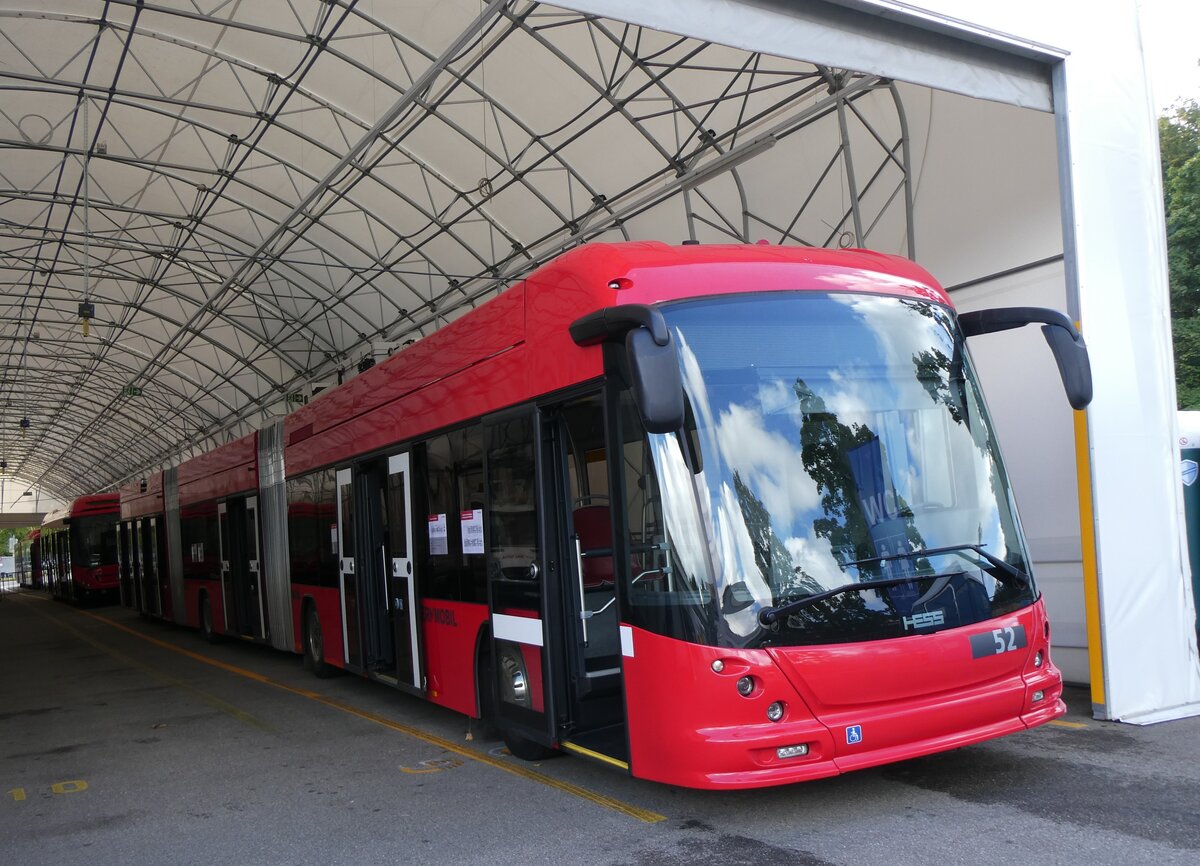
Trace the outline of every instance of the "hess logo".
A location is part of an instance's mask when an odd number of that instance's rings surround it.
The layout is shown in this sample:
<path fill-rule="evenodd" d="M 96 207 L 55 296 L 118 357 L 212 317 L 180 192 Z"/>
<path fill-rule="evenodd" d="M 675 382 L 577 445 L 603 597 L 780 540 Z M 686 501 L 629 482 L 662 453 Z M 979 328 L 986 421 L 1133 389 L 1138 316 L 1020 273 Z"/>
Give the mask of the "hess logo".
<path fill-rule="evenodd" d="M 901 619 L 905 630 L 914 629 L 927 628 L 939 625 L 943 625 L 945 621 L 943 611 L 938 610 L 930 612 L 916 613 L 911 616 L 906 616 Z"/>

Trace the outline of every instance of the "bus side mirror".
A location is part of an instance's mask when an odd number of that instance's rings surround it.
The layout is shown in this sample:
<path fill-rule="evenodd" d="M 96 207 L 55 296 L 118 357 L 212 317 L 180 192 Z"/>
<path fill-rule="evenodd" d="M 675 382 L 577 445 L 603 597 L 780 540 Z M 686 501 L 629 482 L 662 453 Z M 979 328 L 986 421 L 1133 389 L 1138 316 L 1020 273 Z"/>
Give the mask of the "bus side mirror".
<path fill-rule="evenodd" d="M 651 433 L 670 433 L 682 429 L 685 413 L 682 379 L 674 341 L 669 339 L 666 345 L 659 345 L 649 329 L 639 327 L 629 330 L 625 339 L 633 394 L 646 430 Z"/>
<path fill-rule="evenodd" d="M 1093 391 L 1089 354 L 1083 338 L 1070 320 L 1060 312 L 1051 309 L 1031 307 L 1014 307 L 983 310 L 963 313 L 958 316 L 959 324 L 965 337 L 1012 329 L 1034 323 L 1043 323 L 1042 331 L 1055 359 L 1069 404 L 1076 410 L 1085 408 L 1092 401 Z"/>
<path fill-rule="evenodd" d="M 604 308 L 577 319 L 569 328 L 572 339 L 578 346 L 590 346 L 605 342 L 624 341 L 633 394 L 646 431 L 653 433 L 670 433 L 678 431 L 683 425 L 685 413 L 682 381 L 676 348 L 661 312 L 656 308 L 641 304 L 629 304 Z"/>

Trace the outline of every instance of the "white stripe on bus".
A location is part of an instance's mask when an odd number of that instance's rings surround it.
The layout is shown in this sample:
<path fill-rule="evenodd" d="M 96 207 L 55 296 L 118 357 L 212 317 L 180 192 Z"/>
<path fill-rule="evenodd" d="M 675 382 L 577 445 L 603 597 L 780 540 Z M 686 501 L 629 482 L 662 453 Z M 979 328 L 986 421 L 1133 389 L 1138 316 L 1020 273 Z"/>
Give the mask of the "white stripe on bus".
<path fill-rule="evenodd" d="M 494 638 L 498 640 L 506 640 L 528 645 L 543 646 L 542 620 L 530 617 L 512 616 L 493 612 L 492 618 Z"/>

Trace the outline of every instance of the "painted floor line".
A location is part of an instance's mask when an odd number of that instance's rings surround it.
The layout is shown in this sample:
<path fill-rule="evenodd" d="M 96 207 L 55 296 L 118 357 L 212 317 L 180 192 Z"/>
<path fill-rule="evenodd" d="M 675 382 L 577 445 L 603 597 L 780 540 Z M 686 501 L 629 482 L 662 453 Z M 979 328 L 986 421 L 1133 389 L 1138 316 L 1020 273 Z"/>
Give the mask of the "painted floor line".
<path fill-rule="evenodd" d="M 1053 720 L 1048 723 L 1048 725 L 1058 727 L 1073 729 L 1086 729 L 1089 725 L 1082 723 L 1072 722 L 1061 720 Z"/>
<path fill-rule="evenodd" d="M 77 612 L 165 649 L 231 673 L 296 695 L 355 716 L 438 747 L 471 760 L 563 792 L 646 823 L 657 823 L 666 820 L 666 816 L 588 789 L 570 782 L 553 778 L 504 758 L 495 756 L 462 746 L 455 742 L 411 726 L 403 724 L 320 693 L 296 687 L 260 674 L 197 653 L 147 635 L 105 616 L 76 608 Z"/>

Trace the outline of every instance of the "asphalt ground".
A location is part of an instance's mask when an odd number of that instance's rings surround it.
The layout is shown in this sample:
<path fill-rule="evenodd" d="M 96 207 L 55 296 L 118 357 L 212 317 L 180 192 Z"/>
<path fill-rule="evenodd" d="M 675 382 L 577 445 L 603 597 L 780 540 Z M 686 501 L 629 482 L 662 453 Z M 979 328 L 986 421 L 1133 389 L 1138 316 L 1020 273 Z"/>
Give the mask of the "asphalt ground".
<path fill-rule="evenodd" d="M 877 864 L 1200 864 L 1200 718 L 1140 728 L 1092 720 L 1086 691 L 1068 690 L 1069 717 L 1040 729 L 922 759 L 801 785 L 747 792 L 700 792 L 644 782 L 574 756 L 526 764 L 472 730 L 466 718 L 354 676 L 318 680 L 302 669 L 299 657 L 242 642 L 205 645 L 195 633 L 113 608 L 80 611 L 27 592 L 0 594 L 0 866 L 91 864 L 448 864 L 796 864 L 802 866 Z"/>

